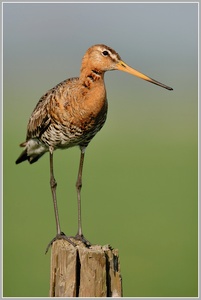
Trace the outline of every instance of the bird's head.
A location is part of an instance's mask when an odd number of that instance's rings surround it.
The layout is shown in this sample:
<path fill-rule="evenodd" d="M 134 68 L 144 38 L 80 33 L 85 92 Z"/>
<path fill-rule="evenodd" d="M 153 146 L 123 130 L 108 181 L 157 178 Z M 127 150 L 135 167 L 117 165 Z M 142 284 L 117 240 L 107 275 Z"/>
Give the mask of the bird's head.
<path fill-rule="evenodd" d="M 118 70 L 129 73 L 144 80 L 145 80 L 169 90 L 172 90 L 172 88 L 161 83 L 136 70 L 127 65 L 121 58 L 120 56 L 116 51 L 109 47 L 100 43 L 89 48 L 83 57 L 81 71 L 85 69 L 90 69 L 100 74 L 102 74 L 107 71 L 116 70 Z"/>

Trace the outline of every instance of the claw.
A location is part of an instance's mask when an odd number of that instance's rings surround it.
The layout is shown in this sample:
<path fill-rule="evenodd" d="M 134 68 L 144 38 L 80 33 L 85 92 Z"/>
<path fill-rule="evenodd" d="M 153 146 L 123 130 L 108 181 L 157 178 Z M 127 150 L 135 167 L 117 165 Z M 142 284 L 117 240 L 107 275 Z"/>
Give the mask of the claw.
<path fill-rule="evenodd" d="M 58 240 L 63 239 L 67 241 L 75 247 L 78 246 L 70 240 L 71 239 L 64 234 L 66 233 L 61 232 L 61 233 L 56 235 L 49 243 L 46 248 L 45 254 L 47 253 L 50 247 L 53 243 L 54 241 Z"/>
<path fill-rule="evenodd" d="M 75 238 L 74 236 L 73 238 L 82 242 L 86 245 L 85 246 L 89 248 L 92 244 L 85 238 L 83 234 L 79 235 L 81 234 L 76 234 Z"/>

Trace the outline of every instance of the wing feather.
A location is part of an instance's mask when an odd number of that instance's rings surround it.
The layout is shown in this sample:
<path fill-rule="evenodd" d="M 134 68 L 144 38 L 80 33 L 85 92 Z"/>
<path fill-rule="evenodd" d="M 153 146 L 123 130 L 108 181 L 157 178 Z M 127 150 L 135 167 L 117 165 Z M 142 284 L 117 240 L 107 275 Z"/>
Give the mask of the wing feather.
<path fill-rule="evenodd" d="M 68 91 L 71 87 L 71 85 L 75 82 L 77 82 L 78 78 L 72 78 L 63 81 L 55 86 L 55 87 L 51 89 L 45 94 L 41 97 L 34 110 L 29 120 L 27 128 L 27 136 L 26 140 L 28 140 L 32 138 L 40 138 L 41 136 L 47 129 L 50 125 L 54 117 L 51 110 L 56 104 L 55 103 L 59 102 L 60 98 L 65 97 L 65 101 L 67 101 L 68 97 L 67 98 Z"/>
<path fill-rule="evenodd" d="M 32 114 L 29 120 L 27 128 L 27 135 L 26 140 L 28 140 L 31 138 L 37 138 L 41 136 L 43 132 L 47 129 L 51 122 L 51 120 L 50 116 L 48 112 L 48 104 L 50 100 L 51 95 L 51 91 L 48 91 L 46 94 L 41 97 Z"/>

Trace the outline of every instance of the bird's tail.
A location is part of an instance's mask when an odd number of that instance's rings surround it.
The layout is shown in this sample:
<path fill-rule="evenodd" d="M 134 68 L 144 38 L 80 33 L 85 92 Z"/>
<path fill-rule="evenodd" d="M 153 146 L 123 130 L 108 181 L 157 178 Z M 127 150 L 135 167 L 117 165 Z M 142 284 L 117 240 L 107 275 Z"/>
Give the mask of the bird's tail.
<path fill-rule="evenodd" d="M 43 147 L 39 147 L 35 148 L 36 144 L 39 146 L 39 145 L 36 141 L 32 140 L 31 140 L 27 142 L 25 142 L 20 144 L 21 147 L 25 147 L 24 151 L 21 154 L 16 161 L 16 164 L 18 164 L 24 161 L 28 160 L 30 164 L 31 164 L 37 161 L 47 150 L 45 152 Z"/>
<path fill-rule="evenodd" d="M 25 149 L 21 154 L 16 161 L 16 164 L 18 164 L 24 161 L 28 160 L 27 149 Z"/>

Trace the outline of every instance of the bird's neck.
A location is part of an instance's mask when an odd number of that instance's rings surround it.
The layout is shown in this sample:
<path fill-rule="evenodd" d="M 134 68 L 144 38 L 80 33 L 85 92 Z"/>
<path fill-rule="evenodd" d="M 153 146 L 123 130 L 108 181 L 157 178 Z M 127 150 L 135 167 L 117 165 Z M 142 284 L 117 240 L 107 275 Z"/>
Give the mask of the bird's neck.
<path fill-rule="evenodd" d="M 86 112 L 90 111 L 90 115 L 92 111 L 94 115 L 98 115 L 100 111 L 106 107 L 107 106 L 106 93 L 104 81 L 104 72 L 100 72 L 96 69 L 88 66 L 88 67 L 83 68 L 82 66 L 79 79 L 81 87 L 80 90 L 83 108 Z"/>
<path fill-rule="evenodd" d="M 101 72 L 95 68 L 82 68 L 81 70 L 80 77 L 80 81 L 82 85 L 90 89 L 93 86 L 97 84 L 102 84 L 104 79 L 104 72 Z"/>

